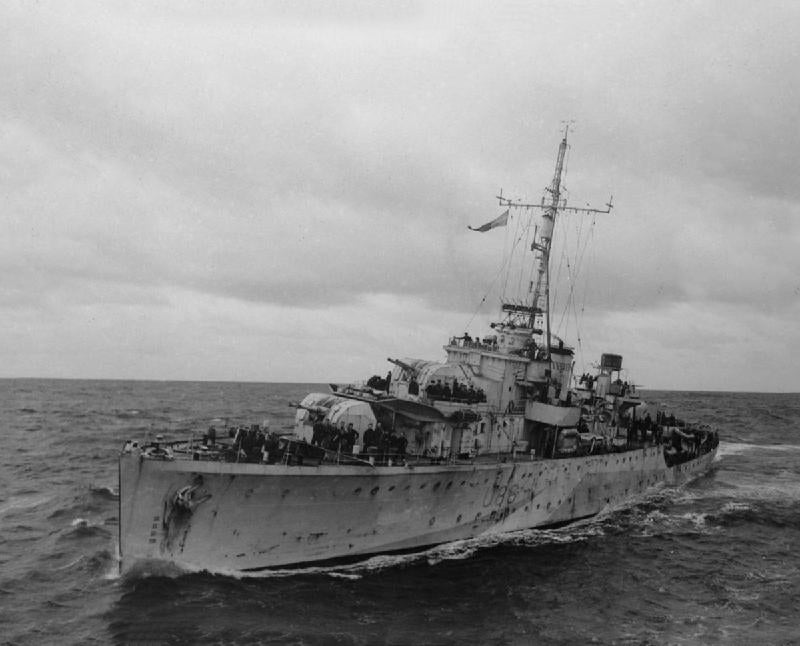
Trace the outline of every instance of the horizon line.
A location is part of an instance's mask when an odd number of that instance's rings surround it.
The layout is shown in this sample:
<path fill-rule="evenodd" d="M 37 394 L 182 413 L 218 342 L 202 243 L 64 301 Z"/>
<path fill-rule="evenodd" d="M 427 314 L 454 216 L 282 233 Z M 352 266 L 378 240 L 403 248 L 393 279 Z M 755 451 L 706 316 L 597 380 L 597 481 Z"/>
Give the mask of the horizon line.
<path fill-rule="evenodd" d="M 217 379 L 137 378 L 110 377 L 6 377 L 0 376 L 0 381 L 88 381 L 129 382 L 178 383 L 200 383 L 251 384 L 312 385 L 324 385 L 346 383 L 335 380 L 311 381 L 289 381 Z M 735 390 L 691 389 L 659 388 L 654 387 L 650 388 L 638 388 L 643 392 L 672 392 L 732 394 L 800 394 L 800 391 Z"/>

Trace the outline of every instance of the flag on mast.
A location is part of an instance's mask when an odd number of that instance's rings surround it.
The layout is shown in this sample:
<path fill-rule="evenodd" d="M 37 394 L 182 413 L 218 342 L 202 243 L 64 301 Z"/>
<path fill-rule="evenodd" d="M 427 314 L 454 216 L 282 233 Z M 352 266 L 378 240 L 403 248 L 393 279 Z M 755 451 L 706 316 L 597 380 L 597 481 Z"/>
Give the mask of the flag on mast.
<path fill-rule="evenodd" d="M 493 220 L 479 227 L 475 228 L 468 226 L 470 230 L 478 232 L 485 232 L 498 227 L 506 226 L 508 222 L 509 213 L 509 209 Z"/>

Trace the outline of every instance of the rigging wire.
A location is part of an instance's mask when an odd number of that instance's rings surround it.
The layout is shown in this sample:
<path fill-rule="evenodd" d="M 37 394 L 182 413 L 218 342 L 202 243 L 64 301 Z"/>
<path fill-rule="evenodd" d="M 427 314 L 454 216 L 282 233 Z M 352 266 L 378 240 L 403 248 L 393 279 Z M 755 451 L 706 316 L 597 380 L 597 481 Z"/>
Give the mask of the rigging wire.
<path fill-rule="evenodd" d="M 508 253 L 508 263 L 506 267 L 506 275 L 501 293 L 501 299 L 505 299 L 507 296 L 508 285 L 512 275 L 512 264 L 514 256 L 514 251 L 519 242 L 519 234 L 521 217 L 514 217 L 515 223 L 515 231 L 512 239 L 513 241 L 511 249 Z M 509 216 L 511 219 L 511 215 L 509 212 Z"/>
<path fill-rule="evenodd" d="M 528 286 L 528 293 L 531 293 L 533 290 L 533 286 L 536 262 L 529 263 Z M 532 244 L 536 244 L 537 229 L 534 229 Z M 538 307 L 538 303 L 534 302 L 529 303 L 534 309 Z M 534 320 L 536 315 L 532 315 L 532 323 Z M 540 253 L 538 250 L 534 252 L 534 258 L 536 253 Z M 526 243 L 526 248 L 528 248 L 527 245 L 527 240 Z M 532 252 L 533 250 L 532 246 L 531 248 Z"/>
<path fill-rule="evenodd" d="M 525 243 L 523 249 L 523 257 L 521 262 L 518 277 L 517 292 L 518 296 L 522 294 L 522 286 L 525 275 L 525 270 L 526 264 L 524 260 L 524 250 L 529 249 L 529 240 L 531 228 L 531 217 L 526 217 L 527 222 L 525 226 Z M 530 210 L 526 207 L 526 213 Z"/>
<path fill-rule="evenodd" d="M 514 256 L 514 252 L 522 238 L 521 234 L 512 243 L 510 252 L 506 252 L 498 270 L 486 290 L 478 305 L 466 325 L 465 329 L 468 329 L 476 317 L 504 270 L 506 270 L 506 284 L 508 280 L 508 271 Z M 501 297 L 502 299 L 505 295 L 505 285 Z M 507 246 L 504 241 L 504 252 Z"/>
<path fill-rule="evenodd" d="M 559 324 L 559 332 L 566 319 L 566 330 L 569 324 L 569 317 L 571 313 L 575 326 L 577 343 L 583 371 L 585 368 L 585 360 L 583 353 L 581 330 L 581 320 L 584 312 L 587 295 L 589 291 L 588 280 L 583 286 L 581 307 L 579 312 L 576 299 L 576 289 L 578 285 L 578 278 L 583 272 L 587 251 L 593 238 L 596 221 L 596 217 L 593 214 L 588 234 L 584 230 L 584 223 L 582 219 L 576 223 L 576 240 L 574 261 L 571 265 L 567 256 L 568 278 L 570 282 L 567 300 Z"/>
<path fill-rule="evenodd" d="M 509 243 L 513 240 L 513 236 L 511 233 L 511 227 L 508 221 L 506 227 L 504 227 L 503 260 L 503 264 L 501 264 L 501 270 L 505 265 L 506 259 L 510 258 L 511 256 L 509 249 Z M 503 287 L 501 293 L 501 298 L 508 280 L 508 269 L 506 266 L 506 276 L 503 282 Z M 513 222 L 515 218 L 509 210 L 509 219 Z"/>
<path fill-rule="evenodd" d="M 586 249 L 591 236 L 584 236 L 584 223 L 581 217 L 576 223 L 576 231 L 573 263 L 569 262 L 572 254 L 566 233 L 567 226 L 559 221 L 561 232 L 560 239 L 564 241 L 562 245 L 556 277 L 557 283 L 561 278 L 563 269 L 566 264 L 566 278 L 569 285 L 560 320 L 556 328 L 559 334 L 567 336 L 571 314 L 574 322 L 576 339 L 582 363 L 584 363 L 580 320 L 577 307 L 576 292 L 578 285 L 578 280 L 583 268 Z M 571 147 L 568 146 L 564 166 L 564 178 L 568 175 Z M 564 205 L 568 202 L 569 190 L 564 186 Z M 587 292 L 584 288 L 581 315 L 583 314 Z M 595 216 L 593 216 L 590 232 L 594 231 Z M 554 311 L 558 309 L 554 299 L 553 306 Z"/>
<path fill-rule="evenodd" d="M 589 243 L 593 235 L 596 216 L 592 215 L 588 233 L 584 236 L 583 246 L 577 259 L 578 266 L 576 271 L 581 272 L 583 268 L 586 255 L 586 251 L 589 246 Z M 581 343 L 581 338 L 579 329 L 584 311 L 586 299 L 588 291 L 588 276 L 583 288 L 583 297 L 579 315 L 577 307 L 573 305 L 573 311 L 579 344 Z M 583 222 L 581 222 L 581 236 L 583 236 Z M 583 362 L 582 351 L 582 345 L 580 346 L 582 363 Z M 591 276 L 591 271 L 588 275 Z"/>
<path fill-rule="evenodd" d="M 590 267 L 594 267 L 596 265 L 596 261 L 594 239 L 596 221 L 596 217 L 594 214 L 592 217 L 591 223 L 584 247 L 584 256 L 586 249 L 590 249 L 589 258 L 589 263 Z M 582 319 L 585 310 L 586 300 L 590 290 L 590 280 L 592 273 L 590 270 L 584 288 L 583 299 L 581 304 L 580 313 Z M 582 371 L 586 371 L 586 362 L 581 351 Z"/>

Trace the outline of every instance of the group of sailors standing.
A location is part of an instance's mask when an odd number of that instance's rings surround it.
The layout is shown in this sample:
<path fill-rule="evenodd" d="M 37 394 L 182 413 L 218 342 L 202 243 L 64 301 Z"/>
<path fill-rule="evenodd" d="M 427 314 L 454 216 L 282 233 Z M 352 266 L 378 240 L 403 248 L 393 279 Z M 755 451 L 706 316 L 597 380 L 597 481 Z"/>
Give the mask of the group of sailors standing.
<path fill-rule="evenodd" d="M 658 422 L 654 422 L 650 414 L 647 412 L 643 418 L 633 418 L 629 417 L 623 418 L 621 425 L 626 429 L 628 446 L 633 446 L 640 443 L 645 444 L 650 439 L 656 444 L 662 444 L 663 427 Z"/>
<path fill-rule="evenodd" d="M 674 414 L 668 414 L 663 411 L 658 411 L 655 420 L 647 412 L 643 418 L 635 419 L 627 418 L 626 422 L 628 447 L 646 444 L 649 440 L 658 445 L 664 445 L 665 460 L 669 466 L 687 461 L 709 452 L 719 444 L 719 437 L 718 432 L 704 426 L 695 426 L 676 418 Z"/>
<path fill-rule="evenodd" d="M 429 383 L 425 390 L 428 399 L 433 400 L 440 400 L 465 402 L 469 404 L 482 402 L 486 402 L 486 395 L 482 388 L 475 388 L 472 384 L 466 385 L 459 382 L 455 377 L 451 385 L 446 381 L 439 380 Z"/>
<path fill-rule="evenodd" d="M 333 424 L 330 420 L 326 419 L 314 422 L 311 443 L 324 449 L 338 452 L 351 453 L 359 438 L 359 433 L 355 429 L 353 423 L 348 423 L 346 426 L 344 421 L 340 421 L 338 426 Z"/>
<path fill-rule="evenodd" d="M 387 432 L 379 421 L 375 427 L 370 423 L 364 433 L 364 444 L 362 449 L 364 454 L 371 455 L 376 453 L 382 455 L 392 454 L 402 458 L 405 456 L 408 441 L 404 435 L 398 435 L 392 427 Z"/>
<path fill-rule="evenodd" d="M 256 423 L 248 427 L 242 426 L 229 428 L 229 437 L 233 438 L 233 448 L 235 452 L 235 462 L 255 462 L 274 463 L 279 459 L 280 449 L 279 436 L 273 432 L 269 432 L 269 427 L 266 423 L 263 428 Z M 213 426 L 209 431 L 209 436 L 213 430 Z"/>
<path fill-rule="evenodd" d="M 487 402 L 486 395 L 482 388 L 477 388 L 472 384 L 461 383 L 454 377 L 451 384 L 448 380 L 431 380 L 424 389 L 424 393 L 429 400 L 455 401 L 469 404 Z M 383 378 L 374 374 L 365 384 L 374 390 L 389 392 L 392 381 L 391 371 Z M 417 397 L 420 393 L 421 387 L 416 375 L 409 369 L 412 373 L 408 380 L 408 394 Z"/>
<path fill-rule="evenodd" d="M 311 444 L 337 453 L 354 454 L 357 446 L 360 434 L 354 429 L 354 424 L 341 421 L 336 425 L 326 418 L 314 423 Z M 405 456 L 407 445 L 407 439 L 402 435 L 397 435 L 393 429 L 386 431 L 379 421 L 375 426 L 371 422 L 363 433 L 363 443 L 359 447 L 361 455 L 395 455 L 401 457 Z"/>
<path fill-rule="evenodd" d="M 611 419 L 610 427 L 617 429 L 617 438 L 620 432 L 624 432 L 625 445 L 597 443 L 595 435 L 592 439 L 589 453 L 615 452 L 638 448 L 648 445 L 663 445 L 668 465 L 680 463 L 708 452 L 718 445 L 719 441 L 718 433 L 706 427 L 691 425 L 663 411 L 658 411 L 654 420 L 649 412 L 638 418 L 631 415 L 622 416 L 619 420 Z M 579 434 L 592 433 L 586 418 L 581 418 L 576 429 Z"/>

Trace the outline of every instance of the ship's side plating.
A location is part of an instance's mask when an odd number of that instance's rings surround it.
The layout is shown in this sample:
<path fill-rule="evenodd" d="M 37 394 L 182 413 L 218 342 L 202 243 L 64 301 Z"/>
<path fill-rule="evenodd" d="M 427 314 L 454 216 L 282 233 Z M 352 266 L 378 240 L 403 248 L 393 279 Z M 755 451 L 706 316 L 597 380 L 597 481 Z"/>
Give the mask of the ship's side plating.
<path fill-rule="evenodd" d="M 243 571 L 407 549 L 466 538 L 558 524 L 597 514 L 601 509 L 663 482 L 677 484 L 706 470 L 716 451 L 671 468 L 665 465 L 662 447 L 653 446 L 627 452 L 553 460 L 527 460 L 476 464 L 378 467 L 319 466 L 315 467 L 156 460 L 144 457 L 136 448 L 120 457 L 120 549 L 123 571 L 139 561 L 157 560 L 209 571 Z"/>

